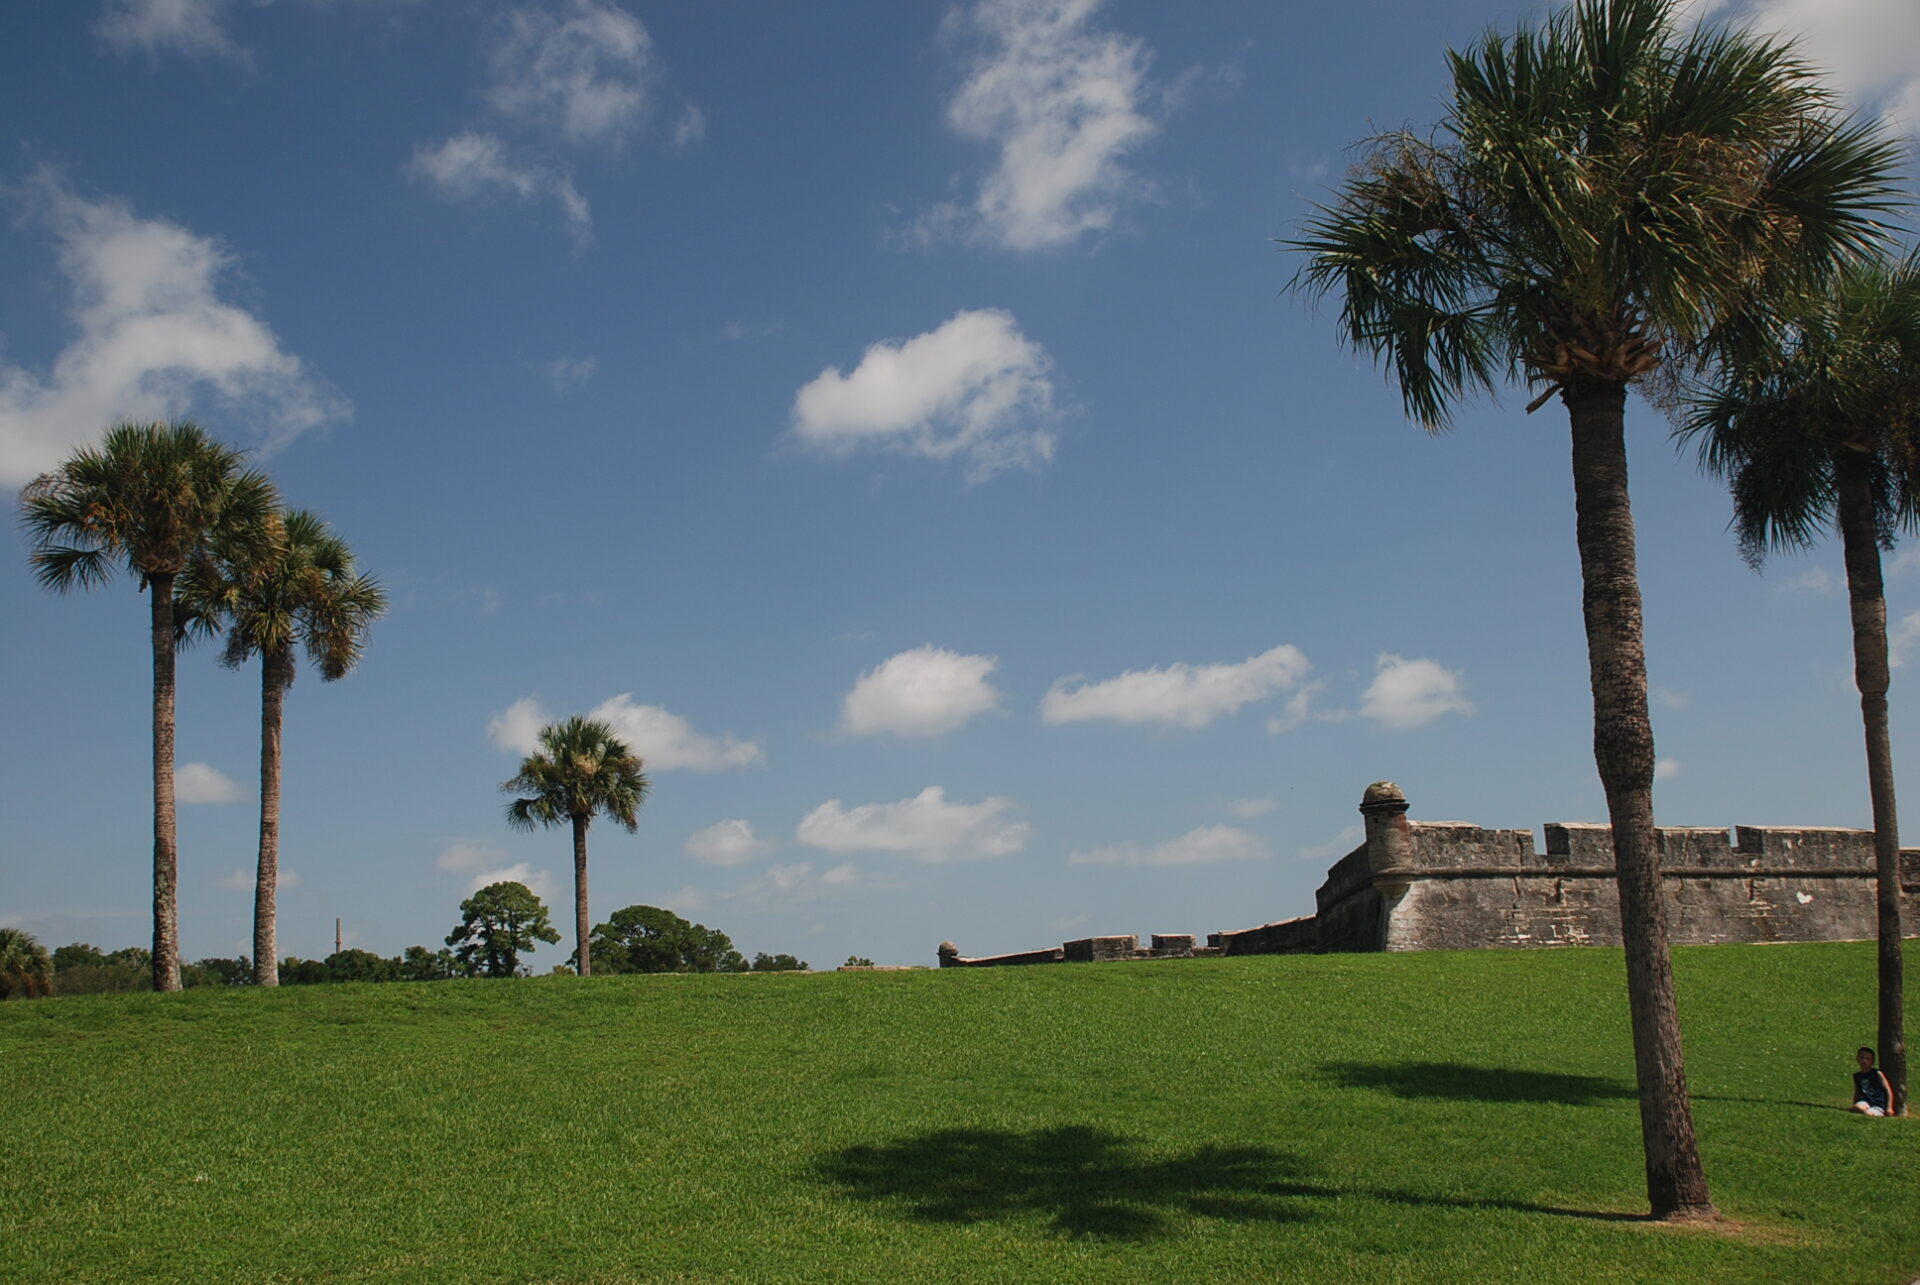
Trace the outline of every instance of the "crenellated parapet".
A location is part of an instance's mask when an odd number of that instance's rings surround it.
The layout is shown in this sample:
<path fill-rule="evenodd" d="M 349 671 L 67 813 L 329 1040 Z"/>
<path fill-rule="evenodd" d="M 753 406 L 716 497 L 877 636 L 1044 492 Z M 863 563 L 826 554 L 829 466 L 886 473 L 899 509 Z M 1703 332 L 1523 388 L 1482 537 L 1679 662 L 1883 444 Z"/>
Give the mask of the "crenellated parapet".
<path fill-rule="evenodd" d="M 938 954 L 942 967 L 1203 957 L 1213 955 L 1604 945 L 1620 944 L 1619 903 L 1609 825 L 1555 822 L 1543 826 L 1545 852 L 1536 851 L 1531 830 L 1411 820 L 1405 792 L 1390 781 L 1369 785 L 1360 804 L 1366 832 L 1362 844 L 1334 863 L 1316 894 L 1315 913 L 1244 929 L 1211 933 L 1204 948 L 1185 935 L 1155 935 L 1146 949 L 1133 936 L 1087 937 L 1052 949 L 965 959 L 950 942 Z M 1855 829 L 1742 826 L 1728 829 L 1667 827 L 1657 830 L 1670 940 L 1676 944 L 1870 939 L 1877 931 L 1877 876 L 1872 832 Z M 1903 923 L 1908 936 L 1920 935 L 1920 849 L 1901 851 Z"/>

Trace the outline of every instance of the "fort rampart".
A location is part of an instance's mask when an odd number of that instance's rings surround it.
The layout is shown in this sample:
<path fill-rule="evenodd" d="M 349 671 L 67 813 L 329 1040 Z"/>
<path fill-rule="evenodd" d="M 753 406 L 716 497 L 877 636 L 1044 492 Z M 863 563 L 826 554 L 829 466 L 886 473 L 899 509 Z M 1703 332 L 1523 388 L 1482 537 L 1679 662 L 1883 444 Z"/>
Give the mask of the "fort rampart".
<path fill-rule="evenodd" d="M 1211 933 L 1202 947 L 1191 936 L 1155 934 L 1146 949 L 1132 936 L 1093 937 L 1020 954 L 967 958 L 949 941 L 938 952 L 941 967 L 1178 958 L 1223 955 L 1620 944 L 1620 926 L 1610 829 L 1606 824 L 1546 824 L 1544 853 L 1536 852 L 1530 829 L 1486 829 L 1465 823 L 1410 821 L 1406 798 L 1397 785 L 1379 781 L 1364 795 L 1365 840 L 1332 866 L 1316 894 L 1316 913 L 1241 930 Z M 1670 936 L 1675 944 L 1869 939 L 1876 932 L 1876 881 L 1872 834 L 1864 830 L 1741 826 L 1733 830 L 1669 827 L 1658 830 Z M 1901 851 L 1903 925 L 1909 936 L 1920 930 L 1920 849 Z"/>

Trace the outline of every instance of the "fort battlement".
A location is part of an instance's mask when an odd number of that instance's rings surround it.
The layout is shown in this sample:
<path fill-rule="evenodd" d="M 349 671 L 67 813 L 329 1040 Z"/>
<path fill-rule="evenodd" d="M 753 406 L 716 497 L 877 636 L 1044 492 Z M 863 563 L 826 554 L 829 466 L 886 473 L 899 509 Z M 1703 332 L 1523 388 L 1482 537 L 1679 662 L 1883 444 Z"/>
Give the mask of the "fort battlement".
<path fill-rule="evenodd" d="M 1610 826 L 1559 822 L 1543 826 L 1546 852 L 1536 852 L 1530 829 L 1488 829 L 1466 823 L 1410 821 L 1405 794 L 1392 782 L 1376 782 L 1362 797 L 1365 840 L 1332 866 L 1316 894 L 1316 913 L 1240 930 L 1211 933 L 1202 948 L 1190 937 L 1156 934 L 1146 949 L 1132 936 L 1091 937 L 1049 949 L 980 958 L 964 958 L 951 942 L 941 944 L 941 967 L 1201 957 L 1223 955 L 1620 944 L 1620 925 Z M 1876 873 L 1870 830 L 1741 826 L 1733 830 L 1666 826 L 1658 831 L 1670 940 L 1676 944 L 1869 939 L 1876 933 Z M 1901 852 L 1902 914 L 1907 935 L 1920 934 L 1920 849 Z"/>

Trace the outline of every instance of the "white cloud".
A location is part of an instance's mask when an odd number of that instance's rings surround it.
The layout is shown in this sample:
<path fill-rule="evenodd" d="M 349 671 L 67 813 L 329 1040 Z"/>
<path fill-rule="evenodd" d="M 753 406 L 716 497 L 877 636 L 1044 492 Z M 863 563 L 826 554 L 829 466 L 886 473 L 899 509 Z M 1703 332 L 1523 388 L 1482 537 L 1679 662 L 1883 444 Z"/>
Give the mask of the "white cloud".
<path fill-rule="evenodd" d="M 698 886 L 686 885 L 679 889 L 657 896 L 651 903 L 685 916 L 705 910 L 710 904 L 706 895 Z"/>
<path fill-rule="evenodd" d="M 820 878 L 821 884 L 828 887 L 848 887 L 857 886 L 861 881 L 860 871 L 849 861 L 823 872 Z"/>
<path fill-rule="evenodd" d="M 573 143 L 603 143 L 619 147 L 646 119 L 659 70 L 646 27 L 618 5 L 601 0 L 568 0 L 560 5 L 526 5 L 509 14 L 504 37 L 494 51 L 491 102 L 503 114 L 551 129 Z"/>
<path fill-rule="evenodd" d="M 73 289 L 72 316 L 79 335 L 57 355 L 47 376 L 0 362 L 0 484 L 22 485 L 116 421 L 176 419 L 209 392 L 236 422 L 256 426 L 263 450 L 276 450 L 310 427 L 351 413 L 350 403 L 320 388 L 261 320 L 219 299 L 216 287 L 232 260 L 218 243 L 163 220 L 138 218 L 118 200 L 89 201 L 73 194 L 53 172 L 44 169 L 27 184 L 29 204 L 58 240 L 60 264 Z"/>
<path fill-rule="evenodd" d="M 1089 23 L 1103 0 L 982 0 L 969 11 L 952 14 L 948 32 L 979 41 L 966 78 L 947 108 L 947 122 L 962 137 L 998 147 L 1000 158 L 969 207 L 943 203 L 916 230 L 924 240 L 953 235 L 988 239 L 1017 250 L 1047 249 L 1110 226 L 1122 201 L 1144 185 L 1121 164 L 1124 156 L 1154 133 L 1156 126 L 1142 106 L 1151 53 L 1139 39 L 1092 29 Z"/>
<path fill-rule="evenodd" d="M 682 769 L 709 771 L 754 765 L 764 757 L 760 742 L 731 736 L 711 737 L 698 733 L 687 720 L 656 705 L 635 704 L 630 693 L 622 693 L 603 701 L 588 712 L 587 717 L 603 722 L 643 760 L 646 771 Z M 539 731 L 554 720 L 534 697 L 523 697 L 488 720 L 488 735 L 497 749 L 527 755 L 537 751 Z"/>
<path fill-rule="evenodd" d="M 216 888 L 227 891 L 251 893 L 256 887 L 257 869 L 235 867 L 229 874 L 216 879 Z M 281 866 L 276 873 L 276 886 L 280 891 L 299 887 L 302 881 L 298 873 L 289 867 Z"/>
<path fill-rule="evenodd" d="M 772 851 L 773 844 L 754 835 L 751 825 L 746 820 L 723 820 L 692 834 L 685 843 L 684 850 L 689 857 L 706 864 L 722 868 L 743 865 Z"/>
<path fill-rule="evenodd" d="M 1920 7 L 1912 0 L 1687 0 L 1684 7 L 1695 15 L 1796 39 L 1799 51 L 1825 73 L 1830 83 L 1859 111 L 1881 115 L 1910 136 L 1920 136 Z"/>
<path fill-rule="evenodd" d="M 1089 850 L 1076 850 L 1069 855 L 1069 863 L 1141 867 L 1182 866 L 1264 858 L 1271 855 L 1264 841 L 1250 832 L 1225 825 L 1212 825 L 1197 828 L 1179 837 L 1149 847 L 1130 842 Z"/>
<path fill-rule="evenodd" d="M 592 378 L 597 371 L 597 358 L 591 355 L 579 358 L 559 357 L 544 364 L 542 371 L 556 395 L 564 395 L 579 387 Z"/>
<path fill-rule="evenodd" d="M 1653 703 L 1667 709 L 1678 710 L 1687 708 L 1690 703 L 1690 696 L 1686 693 L 1662 687 L 1656 686 L 1651 688 L 1649 694 Z"/>
<path fill-rule="evenodd" d="M 929 645 L 897 654 L 860 677 L 844 700 L 841 727 L 853 735 L 888 733 L 904 737 L 933 737 L 954 731 L 974 716 L 998 708 L 1000 694 L 986 679 L 998 664 L 995 657 L 961 654 Z"/>
<path fill-rule="evenodd" d="M 1893 667 L 1903 667 L 1915 643 L 1920 641 L 1920 612 L 1913 612 L 1893 623 L 1888 630 L 1889 663 Z"/>
<path fill-rule="evenodd" d="M 1657 760 L 1654 773 L 1655 780 L 1669 780 L 1678 776 L 1681 771 L 1681 763 L 1676 759 L 1670 757 Z"/>
<path fill-rule="evenodd" d="M 1253 819 L 1271 812 L 1278 805 L 1278 799 L 1263 796 L 1246 798 L 1234 801 L 1230 806 L 1230 810 L 1237 816 L 1244 819 Z"/>
<path fill-rule="evenodd" d="M 1346 855 L 1361 843 L 1364 838 L 1364 826 L 1357 823 L 1344 828 L 1332 839 L 1324 843 L 1303 848 L 1296 853 L 1297 860 L 1310 863 L 1332 862 Z"/>
<path fill-rule="evenodd" d="M 843 454 L 863 445 L 885 447 L 936 459 L 963 458 L 974 480 L 1011 467 L 1035 467 L 1053 456 L 1055 411 L 1050 359 L 1040 345 L 1025 338 L 1012 315 L 1002 310 L 963 310 L 934 330 L 903 341 L 880 341 L 869 346 L 850 375 L 831 365 L 796 393 L 792 413 L 796 435 L 806 445 Z"/>
<path fill-rule="evenodd" d="M 706 130 L 705 116 L 701 109 L 689 103 L 684 105 L 682 113 L 674 125 L 671 137 L 672 145 L 677 149 L 684 148 L 704 139 Z"/>
<path fill-rule="evenodd" d="M 551 721 L 551 717 L 534 697 L 523 697 L 490 718 L 487 727 L 488 737 L 497 749 L 528 756 L 538 749 L 540 731 Z"/>
<path fill-rule="evenodd" d="M 928 787 L 913 798 L 890 804 L 868 804 L 846 810 L 838 798 L 819 805 L 800 822 L 795 835 L 799 843 L 836 853 L 879 851 L 904 854 L 926 862 L 1006 856 L 1024 849 L 1031 830 L 1029 823 L 1005 820 L 1003 815 L 1013 807 L 1010 799 L 993 796 L 973 805 L 947 802 L 942 787 Z"/>
<path fill-rule="evenodd" d="M 570 174 L 514 157 L 500 137 L 467 130 L 451 137 L 437 147 L 419 144 L 406 169 L 409 176 L 429 184 L 445 196 L 456 199 L 478 199 L 492 192 L 508 192 L 524 203 L 551 200 L 557 204 L 576 243 L 583 246 L 591 240 L 592 224 L 589 203 L 574 185 Z"/>
<path fill-rule="evenodd" d="M 1300 683 L 1312 666 L 1298 648 L 1283 644 L 1239 663 L 1202 665 L 1174 664 L 1168 667 L 1126 672 L 1105 681 L 1068 686 L 1077 679 L 1058 679 L 1042 701 L 1043 722 L 1054 724 L 1103 719 L 1129 724 L 1158 722 L 1191 728 L 1201 727 L 1248 704 L 1269 698 Z"/>
<path fill-rule="evenodd" d="M 202 762 L 189 762 L 179 766 L 175 773 L 176 798 L 182 804 L 223 804 L 238 801 L 244 793 L 238 783 L 210 765 Z"/>
<path fill-rule="evenodd" d="M 502 850 L 464 841 L 453 841 L 436 857 L 436 864 L 441 870 L 464 876 L 467 894 L 497 882 L 519 882 L 544 901 L 551 902 L 560 886 L 549 869 L 534 871 L 527 861 L 500 865 L 507 854 Z"/>
<path fill-rule="evenodd" d="M 1383 652 L 1378 658 L 1376 677 L 1363 694 L 1360 714 L 1398 731 L 1420 727 L 1447 713 L 1472 713 L 1475 707 L 1462 695 L 1460 676 L 1430 659 L 1407 659 Z"/>
<path fill-rule="evenodd" d="M 97 34 L 120 53 L 142 51 L 152 54 L 170 51 L 196 56 L 205 55 L 245 60 L 245 52 L 230 39 L 220 22 L 222 12 L 230 6 L 232 0 L 108 0 L 95 28 Z"/>
<path fill-rule="evenodd" d="M 1800 593 L 1818 596 L 1833 596 L 1840 591 L 1840 580 L 1823 567 L 1815 566 L 1798 575 L 1777 585 L 1776 592 Z"/>
<path fill-rule="evenodd" d="M 1350 717 L 1350 712 L 1343 710 L 1318 710 L 1313 708 L 1313 703 L 1325 686 L 1323 679 L 1302 684 L 1293 694 L 1283 708 L 1283 714 L 1268 718 L 1267 727 L 1268 735 L 1279 735 L 1299 727 L 1310 719 L 1321 722 L 1338 722 Z"/>

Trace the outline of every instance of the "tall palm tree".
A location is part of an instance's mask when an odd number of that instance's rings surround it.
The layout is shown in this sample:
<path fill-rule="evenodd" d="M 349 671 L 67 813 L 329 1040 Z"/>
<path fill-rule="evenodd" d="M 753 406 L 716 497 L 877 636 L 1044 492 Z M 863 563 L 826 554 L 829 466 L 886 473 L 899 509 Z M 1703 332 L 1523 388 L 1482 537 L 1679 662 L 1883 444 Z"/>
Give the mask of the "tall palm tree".
<path fill-rule="evenodd" d="M 1850 598 L 1856 684 L 1861 700 L 1877 866 L 1878 1038 L 1881 1068 L 1893 1085 L 1895 1113 L 1906 1114 L 1908 1077 L 1904 1039 L 1898 822 L 1888 719 L 1889 660 L 1881 554 L 1899 530 L 1920 530 L 1920 274 L 1920 252 L 1896 263 L 1877 259 L 1847 269 L 1829 291 L 1797 308 L 1783 343 L 1732 356 L 1693 402 L 1682 431 L 1698 439 L 1703 465 L 1730 481 L 1735 507 L 1734 526 L 1748 562 L 1757 568 L 1770 550 L 1806 548 L 1830 527 L 1841 535 Z"/>
<path fill-rule="evenodd" d="M 181 990 L 178 938 L 176 804 L 174 787 L 176 579 L 217 539 L 234 548 L 265 544 L 278 499 L 272 482 L 260 472 L 243 468 L 243 455 L 212 440 L 194 423 L 117 424 L 99 446 L 80 449 L 56 469 L 32 481 L 22 492 L 23 525 L 33 545 L 31 561 L 43 586 L 60 592 L 103 584 L 124 568 L 149 595 L 153 683 L 152 720 L 154 866 L 153 984 L 156 991 Z"/>
<path fill-rule="evenodd" d="M 1875 218 L 1893 203 L 1894 143 L 1836 117 L 1830 96 L 1790 47 L 1720 28 L 1682 31 L 1671 0 L 1578 0 L 1534 27 L 1450 53 L 1452 102 L 1432 137 L 1401 131 L 1372 139 L 1355 174 L 1291 245 L 1310 255 L 1298 281 L 1311 292 L 1338 294 L 1344 340 L 1388 363 L 1410 415 L 1437 432 L 1461 397 L 1518 375 L 1545 389 L 1530 410 L 1557 393 L 1568 411 L 1598 767 L 1612 824 L 1650 1203 L 1657 1218 L 1713 1216 L 1693 1128 L 1673 988 L 1652 804 L 1653 752 L 1624 433 L 1626 389 L 1666 358 L 1695 353 L 1764 319 L 1767 300 L 1823 278 L 1882 235 Z"/>
<path fill-rule="evenodd" d="M 278 985 L 276 926 L 284 701 L 297 671 L 296 650 L 301 647 L 326 682 L 344 677 L 358 663 L 370 625 L 386 610 L 385 593 L 372 577 L 357 573 L 352 550 L 319 516 L 301 509 L 275 517 L 275 537 L 267 548 L 219 546 L 195 561 L 181 579 L 180 596 L 194 627 L 210 632 L 225 629 L 222 663 L 237 670 L 256 654 L 261 658 L 262 686 L 259 837 L 254 934 L 254 980 L 263 987 Z"/>
<path fill-rule="evenodd" d="M 503 791 L 520 795 L 507 806 L 508 824 L 524 830 L 570 822 L 573 834 L 577 963 L 579 976 L 590 976 L 587 853 L 587 832 L 595 815 L 603 811 L 630 833 L 637 829 L 637 813 L 651 789 L 640 758 L 615 736 L 606 723 L 577 716 L 541 729 L 538 751 L 524 759 L 516 776 L 502 785 Z"/>

